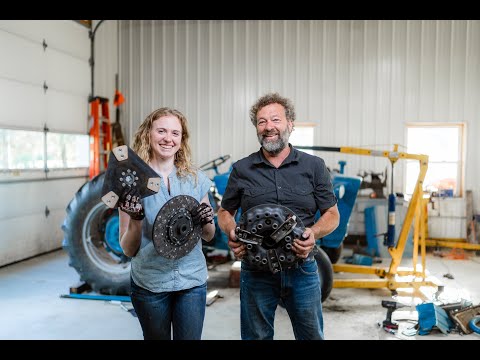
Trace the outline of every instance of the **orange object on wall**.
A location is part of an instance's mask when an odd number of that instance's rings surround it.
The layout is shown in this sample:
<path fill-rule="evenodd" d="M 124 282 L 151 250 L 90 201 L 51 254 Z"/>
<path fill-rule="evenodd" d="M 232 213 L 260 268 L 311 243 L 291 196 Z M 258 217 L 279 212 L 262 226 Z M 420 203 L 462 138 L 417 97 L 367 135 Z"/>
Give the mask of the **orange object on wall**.
<path fill-rule="evenodd" d="M 90 139 L 90 159 L 89 178 L 91 179 L 107 169 L 108 157 L 112 147 L 112 133 L 109 112 L 109 101 L 107 98 L 95 97 L 90 100 L 91 120 L 91 126 L 89 131 Z"/>

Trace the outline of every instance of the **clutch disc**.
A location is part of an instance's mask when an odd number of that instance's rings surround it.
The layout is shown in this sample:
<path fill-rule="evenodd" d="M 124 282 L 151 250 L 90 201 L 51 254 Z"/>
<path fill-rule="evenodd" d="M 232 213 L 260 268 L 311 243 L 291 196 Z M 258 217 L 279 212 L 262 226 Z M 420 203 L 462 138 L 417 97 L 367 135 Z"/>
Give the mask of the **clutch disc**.
<path fill-rule="evenodd" d="M 246 243 L 246 254 L 243 259 L 251 265 L 260 270 L 269 270 L 273 273 L 292 267 L 296 264 L 299 259 L 292 250 L 293 241 L 300 238 L 305 229 L 302 220 L 291 210 L 285 206 L 273 204 L 263 204 L 251 208 L 242 215 L 235 230 L 238 240 Z"/>
<path fill-rule="evenodd" d="M 187 195 L 180 195 L 174 197 L 165 203 L 158 213 L 154 222 L 152 237 L 155 249 L 162 256 L 171 259 L 178 259 L 188 254 L 201 239 L 201 224 L 193 225 L 192 212 L 200 203 L 194 198 Z"/>
<path fill-rule="evenodd" d="M 125 145 L 121 145 L 112 149 L 109 159 L 102 189 L 102 201 L 111 209 L 118 207 L 118 202 L 123 192 L 133 187 L 137 189 L 138 194 L 142 198 L 152 195 L 158 192 L 160 188 L 160 178 L 156 172 L 146 163 L 131 149 Z"/>

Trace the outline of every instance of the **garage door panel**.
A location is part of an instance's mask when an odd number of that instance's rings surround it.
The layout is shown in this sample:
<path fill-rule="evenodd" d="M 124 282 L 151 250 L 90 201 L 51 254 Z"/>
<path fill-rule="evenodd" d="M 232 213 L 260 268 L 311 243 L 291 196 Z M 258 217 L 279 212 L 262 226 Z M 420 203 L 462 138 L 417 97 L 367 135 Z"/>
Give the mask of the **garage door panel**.
<path fill-rule="evenodd" d="M 63 53 L 53 51 L 48 54 L 47 69 L 46 73 L 47 85 L 57 91 L 61 91 L 81 96 L 88 97 L 90 90 L 90 68 L 87 61 L 85 61 L 75 58 L 73 58 Z"/>
<path fill-rule="evenodd" d="M 57 132 L 70 132 L 86 134 L 88 125 L 88 97 L 69 93 L 59 92 L 52 90 L 47 97 L 47 112 L 48 114 L 47 125 L 50 131 Z"/>
<path fill-rule="evenodd" d="M 66 207 L 73 198 L 78 190 L 85 182 L 85 178 L 73 178 L 53 181 L 40 181 L 17 183 L 4 184 L 0 183 L 0 197 L 4 203 L 10 205 L 0 207 L 0 221 L 6 220 L 29 215 L 39 214 L 45 218 L 45 209 L 47 206 L 50 212 L 55 211 L 59 209 L 65 212 Z"/>
<path fill-rule="evenodd" d="M 34 256 L 38 254 L 61 248 L 63 237 L 63 232 L 60 228 L 64 218 L 64 212 L 61 210 L 57 210 L 50 213 L 47 218 L 39 214 L 35 214 L 4 220 L 0 220 L 0 227 L 2 230 L 0 236 L 0 266 L 8 264 Z"/>
<path fill-rule="evenodd" d="M 25 38 L 37 43 L 42 44 L 44 39 L 47 44 L 47 50 L 52 49 L 63 51 L 81 59 L 88 61 L 90 50 L 89 30 L 85 27 L 76 23 L 72 20 L 0 20 L 0 29 Z"/>
<path fill-rule="evenodd" d="M 41 45 L 32 42 L 6 32 L 0 32 L 0 49 L 2 49 L 2 54 L 0 57 L 0 77 L 8 79 L 12 79 L 30 84 L 41 85 L 46 77 L 46 56 Z"/>
<path fill-rule="evenodd" d="M 47 108 L 45 99 L 46 95 L 41 87 L 0 78 L 0 97 L 2 105 L 0 108 L 0 127 L 9 128 L 34 129 L 41 130 L 47 121 Z"/>

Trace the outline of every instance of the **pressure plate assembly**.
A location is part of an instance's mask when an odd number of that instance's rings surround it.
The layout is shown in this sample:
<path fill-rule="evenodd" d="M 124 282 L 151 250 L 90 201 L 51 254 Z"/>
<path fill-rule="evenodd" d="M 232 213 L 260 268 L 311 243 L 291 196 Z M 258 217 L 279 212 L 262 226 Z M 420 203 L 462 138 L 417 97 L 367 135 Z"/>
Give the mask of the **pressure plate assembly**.
<path fill-rule="evenodd" d="M 201 234 L 202 228 L 200 224 L 194 224 L 192 213 L 200 203 L 194 198 L 188 195 L 180 195 L 174 197 L 164 204 L 158 213 L 154 222 L 152 236 L 155 249 L 162 256 L 171 259 L 178 259 L 188 254 L 201 239 Z"/>
<path fill-rule="evenodd" d="M 137 189 L 138 195 L 142 198 L 152 195 L 158 192 L 160 188 L 160 178 L 156 172 L 147 164 L 131 149 L 125 145 L 121 145 L 112 149 L 109 159 L 102 190 L 102 201 L 110 208 L 116 208 L 121 195 L 126 191 L 133 187 Z"/>
<path fill-rule="evenodd" d="M 243 259 L 251 265 L 260 270 L 269 270 L 274 273 L 294 266 L 299 259 L 292 250 L 293 243 L 294 239 L 300 239 L 305 228 L 300 218 L 291 210 L 284 206 L 273 204 L 263 204 L 251 208 L 242 215 L 237 225 L 235 232 L 238 240 L 246 243 L 246 254 Z"/>

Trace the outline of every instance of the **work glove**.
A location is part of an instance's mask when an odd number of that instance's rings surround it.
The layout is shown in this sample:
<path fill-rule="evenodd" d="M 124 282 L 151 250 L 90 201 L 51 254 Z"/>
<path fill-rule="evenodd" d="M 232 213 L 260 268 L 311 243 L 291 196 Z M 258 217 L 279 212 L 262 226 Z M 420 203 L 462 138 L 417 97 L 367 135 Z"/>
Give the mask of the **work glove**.
<path fill-rule="evenodd" d="M 203 226 L 208 223 L 213 223 L 214 213 L 213 208 L 209 205 L 205 203 L 202 203 L 196 207 L 192 212 L 193 222 L 195 225 L 199 224 Z"/>
<path fill-rule="evenodd" d="M 145 216 L 144 212 L 143 207 L 140 201 L 140 197 L 136 188 L 132 187 L 123 193 L 119 200 L 119 206 L 118 204 L 119 209 L 128 214 L 132 219 L 137 220 L 142 220 Z"/>

